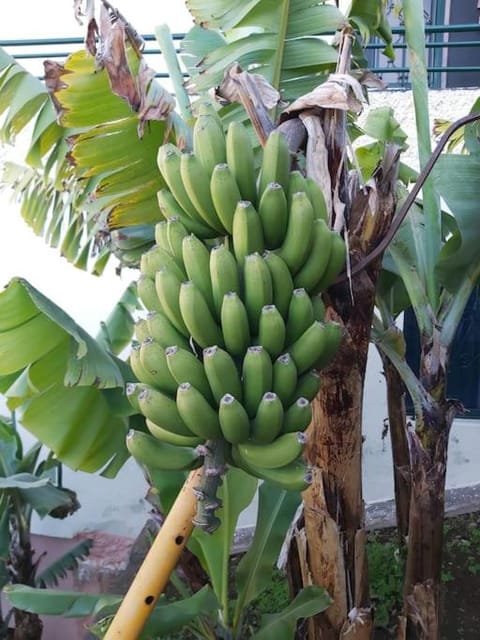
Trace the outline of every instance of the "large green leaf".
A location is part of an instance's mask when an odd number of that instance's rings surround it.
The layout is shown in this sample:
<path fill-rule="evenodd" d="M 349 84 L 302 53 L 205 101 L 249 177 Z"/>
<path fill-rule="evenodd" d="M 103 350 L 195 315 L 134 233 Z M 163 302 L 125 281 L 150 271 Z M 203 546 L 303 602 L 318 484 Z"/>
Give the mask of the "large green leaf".
<path fill-rule="evenodd" d="M 49 478 L 39 478 L 35 475 L 24 473 L 20 473 L 4 478 L 0 477 L 0 491 L 18 491 L 22 497 L 23 501 L 34 509 L 39 516 L 43 518 L 56 508 L 60 507 L 68 509 L 73 506 L 72 499 L 72 495 L 66 491 L 53 485 Z"/>
<path fill-rule="evenodd" d="M 308 586 L 298 593 L 294 599 L 281 613 L 262 615 L 260 630 L 252 636 L 252 640 L 270 640 L 274 638 L 277 640 L 291 640 L 294 638 L 296 626 L 299 619 L 307 618 L 317 614 L 328 608 L 332 602 L 332 600 L 324 588 L 316 586 Z"/>
<path fill-rule="evenodd" d="M 287 531 L 301 500 L 300 493 L 284 490 L 273 484 L 264 481 L 259 490 L 259 505 L 254 537 L 249 549 L 240 562 L 236 575 L 238 597 L 235 609 L 234 620 L 238 622 L 246 605 L 259 595 L 270 582 L 273 568 L 278 558 Z"/>
<path fill-rule="evenodd" d="M 223 503 L 221 524 L 214 534 L 208 534 L 196 528 L 189 542 L 189 548 L 200 560 L 208 574 L 215 593 L 225 607 L 228 603 L 228 596 L 229 562 L 234 534 L 240 513 L 250 504 L 256 492 L 258 481 L 241 470 L 231 466 L 223 479 L 223 483 L 219 491 L 219 496 Z M 224 612 L 227 617 L 229 612 Z"/>
<path fill-rule="evenodd" d="M 36 586 L 43 588 L 58 585 L 58 581 L 62 578 L 66 577 L 70 571 L 75 570 L 78 566 L 79 562 L 87 557 L 93 544 L 93 540 L 88 538 L 81 541 L 71 548 L 50 564 L 38 574 L 35 579 Z"/>

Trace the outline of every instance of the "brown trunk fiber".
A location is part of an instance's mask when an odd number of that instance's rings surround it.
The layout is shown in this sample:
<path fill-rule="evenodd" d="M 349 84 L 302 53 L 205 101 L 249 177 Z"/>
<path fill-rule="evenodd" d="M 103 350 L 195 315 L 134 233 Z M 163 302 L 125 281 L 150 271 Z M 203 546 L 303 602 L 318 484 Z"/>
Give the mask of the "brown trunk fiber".
<path fill-rule="evenodd" d="M 14 609 L 15 628 L 13 638 L 16 640 L 40 640 L 42 636 L 43 625 L 41 620 L 37 614 L 27 612 L 19 609 Z"/>
<path fill-rule="evenodd" d="M 410 460 L 407 436 L 407 428 L 405 404 L 405 388 L 400 376 L 394 366 L 379 348 L 379 353 L 383 363 L 387 392 L 388 420 L 392 451 L 394 479 L 394 485 L 397 525 L 400 544 L 404 544 L 408 534 L 411 484 Z"/>

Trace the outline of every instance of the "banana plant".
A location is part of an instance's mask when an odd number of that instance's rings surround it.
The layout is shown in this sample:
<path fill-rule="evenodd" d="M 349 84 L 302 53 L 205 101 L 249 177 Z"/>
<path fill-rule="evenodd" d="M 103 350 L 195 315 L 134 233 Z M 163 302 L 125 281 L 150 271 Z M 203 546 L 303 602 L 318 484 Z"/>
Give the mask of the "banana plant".
<path fill-rule="evenodd" d="M 42 517 L 64 518 L 73 513 L 80 507 L 74 492 L 58 484 L 59 461 L 50 453 L 42 457 L 42 443 L 38 441 L 28 450 L 24 450 L 24 446 L 16 426 L 16 417 L 14 412 L 11 419 L 0 419 L 0 588 L 19 583 L 39 588 L 57 585 L 59 579 L 78 566 L 78 562 L 88 555 L 92 541 L 87 539 L 74 546 L 59 558 L 44 568 L 40 566 L 45 554 L 36 557 L 31 538 L 31 519 L 34 512 Z M 38 615 L 14 607 L 0 615 L 0 637 L 7 637 L 9 622 L 14 617 L 16 631 L 14 636 L 20 640 L 29 637 L 33 631 L 39 638 L 41 634 L 42 623 Z"/>

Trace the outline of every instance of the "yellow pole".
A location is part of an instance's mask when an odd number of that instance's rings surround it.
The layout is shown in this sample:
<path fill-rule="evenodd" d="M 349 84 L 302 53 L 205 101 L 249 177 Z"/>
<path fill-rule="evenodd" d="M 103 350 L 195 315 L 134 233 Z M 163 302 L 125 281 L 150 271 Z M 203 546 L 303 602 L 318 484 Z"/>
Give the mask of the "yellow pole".
<path fill-rule="evenodd" d="M 200 481 L 202 472 L 202 468 L 191 472 L 171 509 L 122 602 L 103 640 L 136 640 L 139 636 L 159 597 L 163 591 L 173 570 L 177 563 L 193 529 L 192 521 L 196 511 L 196 501 L 193 489 Z"/>

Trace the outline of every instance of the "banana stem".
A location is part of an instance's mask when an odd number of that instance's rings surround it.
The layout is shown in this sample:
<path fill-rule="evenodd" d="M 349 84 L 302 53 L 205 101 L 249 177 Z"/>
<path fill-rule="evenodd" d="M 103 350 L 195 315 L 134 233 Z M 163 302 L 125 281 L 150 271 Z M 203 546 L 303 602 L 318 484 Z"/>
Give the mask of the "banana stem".
<path fill-rule="evenodd" d="M 198 484 L 202 476 L 202 468 L 191 472 L 170 511 L 121 604 L 104 638 L 106 640 L 137 640 L 158 599 L 169 580 L 171 574 L 176 565 L 193 529 L 193 520 L 196 510 L 196 498 L 193 490 Z"/>

